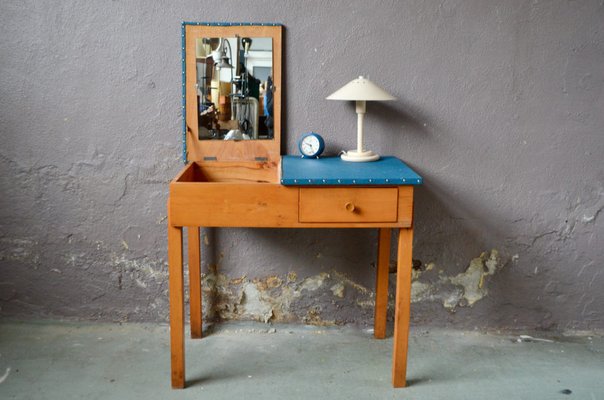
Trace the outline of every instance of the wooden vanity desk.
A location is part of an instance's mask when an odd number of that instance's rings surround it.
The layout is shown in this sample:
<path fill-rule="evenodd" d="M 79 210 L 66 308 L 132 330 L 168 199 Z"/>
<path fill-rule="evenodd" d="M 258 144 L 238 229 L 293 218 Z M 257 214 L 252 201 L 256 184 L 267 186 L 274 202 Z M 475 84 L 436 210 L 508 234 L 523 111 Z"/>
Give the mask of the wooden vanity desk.
<path fill-rule="evenodd" d="M 375 303 L 374 337 L 384 339 L 386 331 L 389 261 L 392 228 L 398 230 L 397 272 L 392 377 L 393 387 L 405 387 L 410 303 L 413 226 L 413 187 L 422 183 L 422 178 L 396 157 L 383 157 L 379 161 L 366 163 L 345 162 L 336 157 L 315 160 L 280 155 L 281 101 L 281 51 L 282 29 L 280 25 L 248 25 L 183 23 L 183 91 L 185 115 L 184 136 L 186 167 L 171 181 L 168 203 L 168 246 L 171 356 L 171 381 L 174 388 L 185 388 L 183 241 L 183 228 L 187 227 L 191 334 L 192 338 L 202 338 L 200 227 L 345 228 L 371 228 L 379 230 Z M 243 38 L 268 38 L 272 39 L 273 117 L 273 137 L 263 140 L 202 140 L 199 107 L 199 69 L 206 69 L 205 58 L 200 58 L 199 44 L 202 38 Z"/>

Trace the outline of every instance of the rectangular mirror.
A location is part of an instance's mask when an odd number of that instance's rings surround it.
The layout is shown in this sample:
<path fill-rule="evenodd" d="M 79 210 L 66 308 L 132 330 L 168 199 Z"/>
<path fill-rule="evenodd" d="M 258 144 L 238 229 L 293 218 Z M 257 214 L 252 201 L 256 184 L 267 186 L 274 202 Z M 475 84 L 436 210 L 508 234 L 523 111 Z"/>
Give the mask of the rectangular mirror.
<path fill-rule="evenodd" d="M 198 38 L 196 44 L 197 82 L 196 84 L 199 114 L 199 140 L 253 140 L 272 139 L 274 135 L 273 129 L 272 62 L 272 39 L 264 37 L 237 37 L 224 38 Z"/>
<path fill-rule="evenodd" d="M 262 159 L 274 159 L 279 156 L 281 119 L 281 25 L 183 23 L 183 64 L 185 76 L 185 145 L 184 160 L 202 160 L 246 161 Z"/>

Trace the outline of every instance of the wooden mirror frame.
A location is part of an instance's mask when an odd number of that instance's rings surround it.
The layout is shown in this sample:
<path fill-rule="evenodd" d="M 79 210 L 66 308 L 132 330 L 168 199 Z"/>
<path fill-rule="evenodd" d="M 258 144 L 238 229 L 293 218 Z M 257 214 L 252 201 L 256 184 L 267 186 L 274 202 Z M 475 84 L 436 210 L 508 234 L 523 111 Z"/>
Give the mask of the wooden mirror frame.
<path fill-rule="evenodd" d="M 185 163 L 192 161 L 246 161 L 278 163 L 280 159 L 281 137 L 282 65 L 282 24 L 246 24 L 182 22 L 183 103 L 183 159 Z M 273 91 L 274 138 L 265 140 L 198 140 L 198 134 L 199 126 L 195 85 L 196 81 L 196 39 L 207 37 L 235 37 L 236 35 L 247 37 L 272 37 L 272 61 L 274 93 Z"/>

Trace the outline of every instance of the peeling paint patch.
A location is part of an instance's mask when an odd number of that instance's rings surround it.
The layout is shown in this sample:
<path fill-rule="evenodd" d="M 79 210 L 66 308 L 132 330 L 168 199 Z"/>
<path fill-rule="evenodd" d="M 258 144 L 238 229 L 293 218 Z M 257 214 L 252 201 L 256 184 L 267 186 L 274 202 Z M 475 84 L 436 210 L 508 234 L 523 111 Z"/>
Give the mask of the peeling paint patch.
<path fill-rule="evenodd" d="M 319 289 L 324 283 L 326 279 L 330 278 L 330 275 L 327 273 L 319 273 L 321 274 L 311 277 L 307 278 L 303 281 L 299 291 L 306 290 L 311 291 L 315 291 Z"/>
<path fill-rule="evenodd" d="M 276 288 L 282 285 L 283 281 L 283 280 L 276 276 L 272 276 L 268 278 L 267 277 L 266 284 L 268 288 Z"/>
<path fill-rule="evenodd" d="M 463 290 L 463 297 L 467 302 L 470 307 L 488 294 L 488 290 L 485 284 L 485 278 L 495 274 L 499 263 L 499 255 L 496 250 L 492 250 L 489 256 L 484 252 L 478 257 L 473 259 L 465 272 L 459 274 L 453 277 L 449 278 L 449 281 Z"/>
<path fill-rule="evenodd" d="M 422 282 L 418 281 L 414 281 L 412 284 L 411 293 L 411 297 L 414 302 L 416 302 L 428 299 L 433 295 L 432 291 L 434 286 L 427 283 Z"/>
<path fill-rule="evenodd" d="M 254 320 L 266 323 L 271 322 L 301 322 L 317 325 L 333 325 L 347 322 L 346 315 L 354 315 L 357 319 L 360 313 L 372 314 L 375 303 L 375 295 L 373 291 L 337 271 L 324 272 L 298 280 L 297 274 L 291 270 L 286 276 L 275 275 L 251 279 L 245 276 L 233 278 L 217 272 L 218 266 L 212 265 L 208 274 L 202 275 L 202 283 L 204 315 L 213 320 Z M 471 260 L 464 272 L 451 276 L 438 272 L 435 263 L 428 263 L 424 269 L 413 270 L 413 279 L 411 291 L 412 302 L 431 301 L 439 301 L 446 309 L 453 310 L 458 307 L 472 306 L 488 295 L 488 279 L 499 271 L 503 267 L 498 251 L 494 249 Z M 394 291 L 390 291 L 391 309 L 393 305 Z M 428 274 L 436 278 L 435 282 L 427 279 Z"/>
<path fill-rule="evenodd" d="M 342 282 L 342 283 L 350 286 L 360 293 L 366 294 L 370 294 L 371 292 L 368 288 L 355 282 L 342 273 L 335 271 L 333 273 L 337 279 L 338 280 Z"/>
<path fill-rule="evenodd" d="M 291 283 L 291 282 L 295 282 L 297 279 L 297 274 L 294 272 L 289 272 L 287 276 L 287 281 Z"/>
<path fill-rule="evenodd" d="M 337 283 L 337 284 L 332 286 L 330 289 L 332 291 L 333 295 L 337 297 L 342 298 L 344 297 L 344 292 L 345 288 L 343 284 L 341 283 Z"/>
<path fill-rule="evenodd" d="M 241 301 L 243 316 L 251 317 L 253 319 L 257 319 L 265 323 L 269 322 L 273 316 L 273 310 L 270 302 L 264 300 L 262 294 L 258 289 L 257 285 L 251 282 L 246 282 L 243 287 Z"/>
<path fill-rule="evenodd" d="M 202 283 L 204 314 L 214 320 L 228 319 L 229 320 L 248 319 L 264 322 L 301 322 L 317 325 L 332 325 L 346 322 L 332 319 L 335 312 L 347 307 L 358 316 L 359 310 L 372 309 L 374 305 L 373 292 L 342 274 L 334 271 L 320 273 L 298 281 L 295 272 L 289 272 L 285 277 L 271 276 L 251 280 L 245 276 L 238 278 L 231 278 L 218 273 L 214 267 L 209 274 L 202 276 Z"/>
<path fill-rule="evenodd" d="M 303 317 L 303 322 L 308 324 L 317 325 L 323 325 L 324 323 L 325 322 L 321 320 L 321 314 L 319 305 L 314 307 L 310 308 L 307 312 L 306 316 Z"/>
<path fill-rule="evenodd" d="M 441 271 L 439 271 L 438 279 L 434 282 L 421 281 L 420 278 L 424 272 L 417 270 L 413 270 L 411 296 L 412 302 L 429 301 L 440 301 L 446 309 L 453 310 L 457 307 L 471 306 L 488 295 L 487 279 L 497 273 L 503 266 L 499 253 L 495 248 L 489 252 L 484 252 L 479 256 L 471 260 L 465 271 L 454 276 L 448 276 Z M 434 269 L 434 263 L 430 264 L 430 270 Z"/>

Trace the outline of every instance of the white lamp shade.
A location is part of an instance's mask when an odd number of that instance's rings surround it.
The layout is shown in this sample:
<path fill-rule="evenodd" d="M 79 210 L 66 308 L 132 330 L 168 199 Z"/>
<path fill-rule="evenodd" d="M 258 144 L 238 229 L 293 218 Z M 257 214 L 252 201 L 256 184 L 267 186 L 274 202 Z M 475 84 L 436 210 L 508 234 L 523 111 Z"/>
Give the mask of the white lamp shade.
<path fill-rule="evenodd" d="M 353 80 L 349 83 L 326 98 L 329 100 L 341 100 L 364 101 L 384 101 L 393 100 L 397 99 L 381 88 L 362 76 Z"/>

